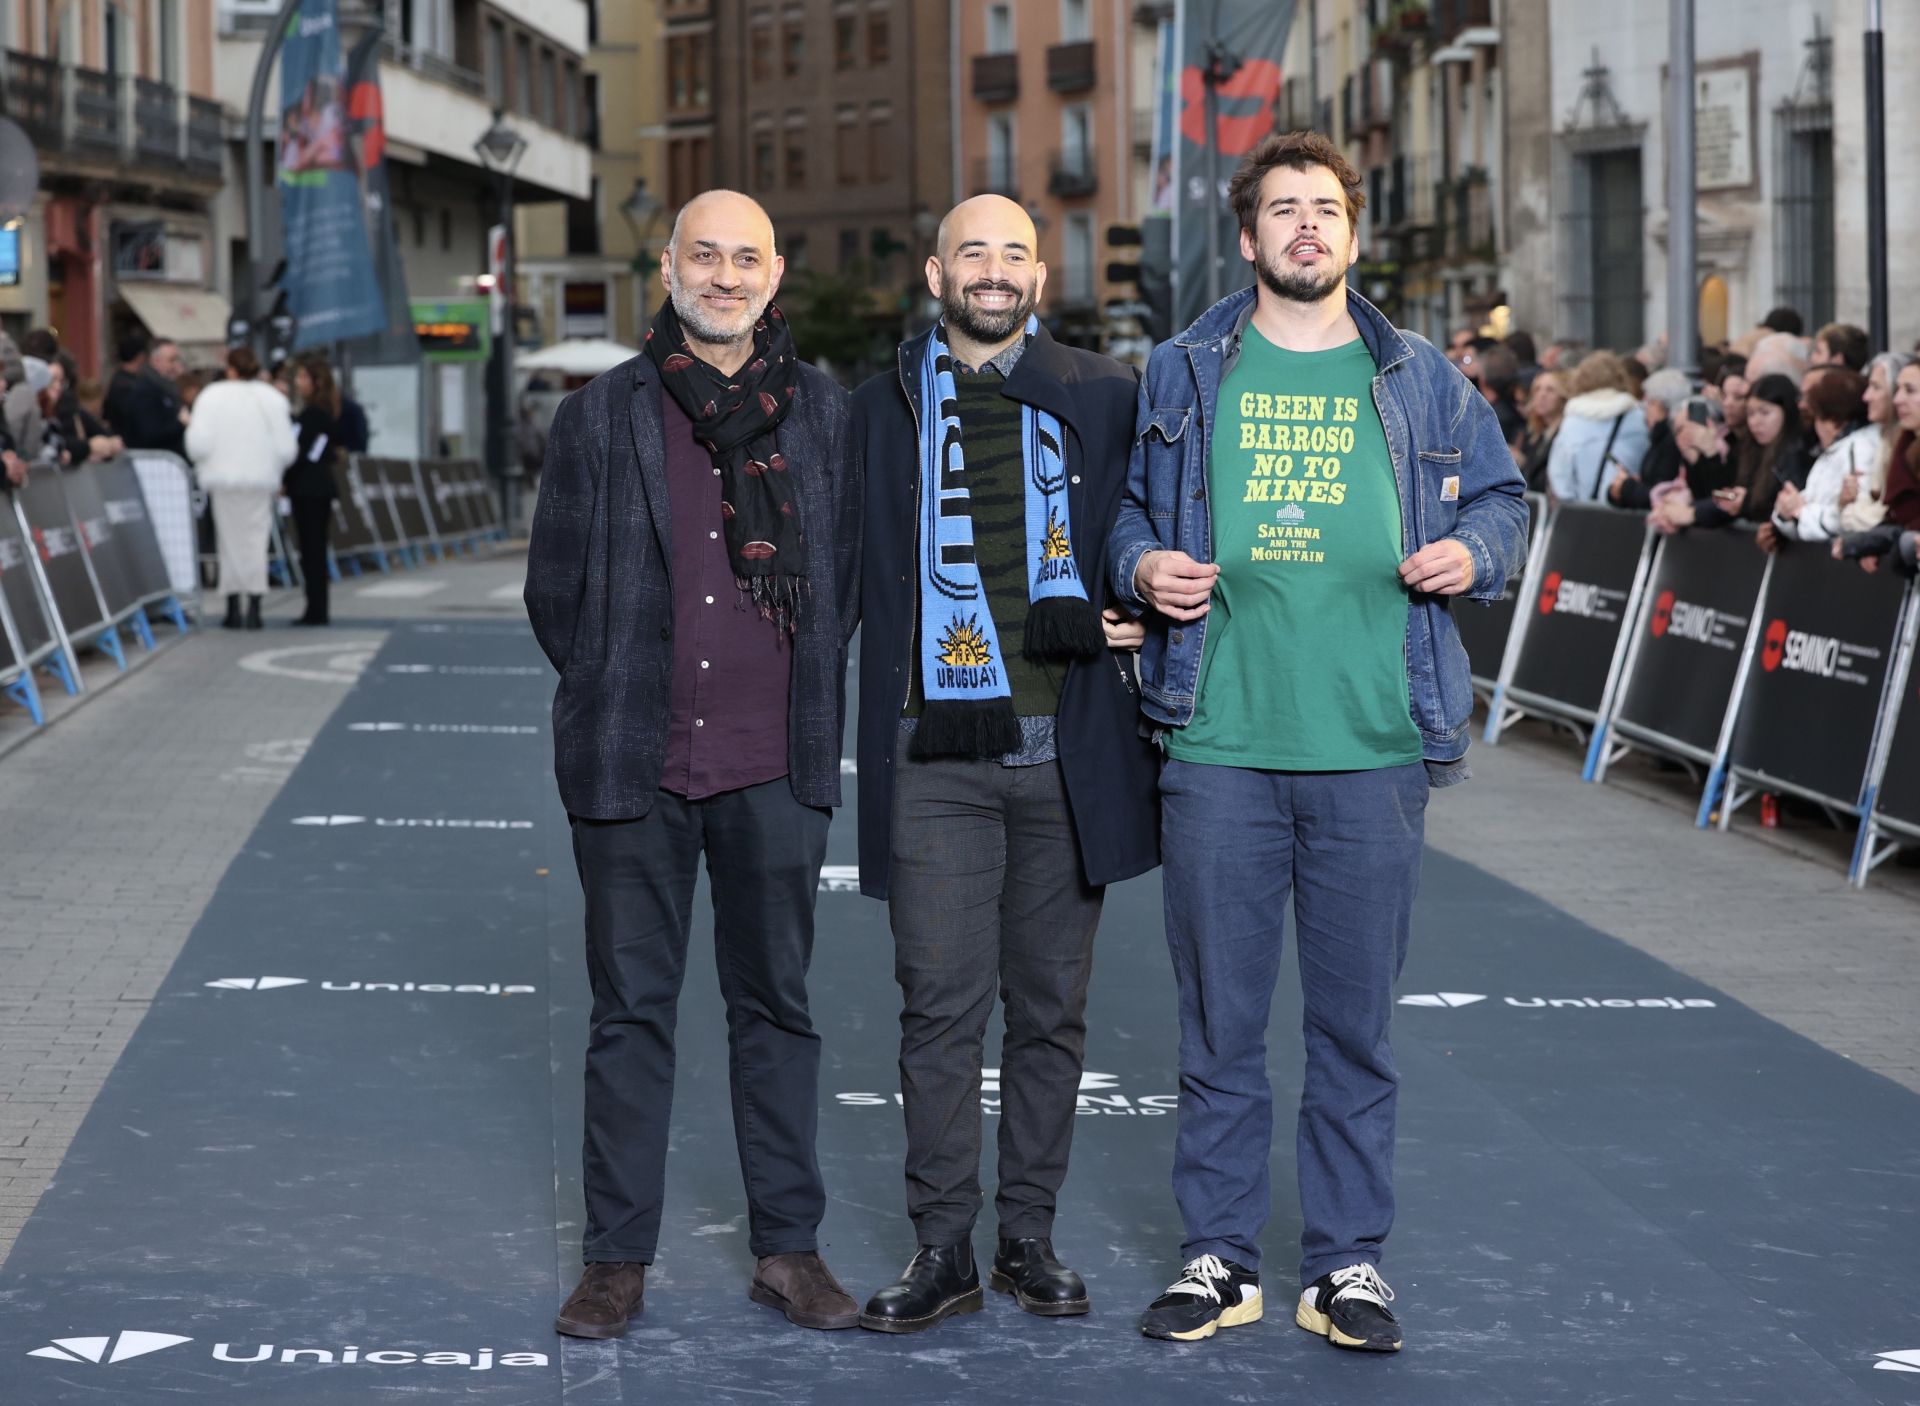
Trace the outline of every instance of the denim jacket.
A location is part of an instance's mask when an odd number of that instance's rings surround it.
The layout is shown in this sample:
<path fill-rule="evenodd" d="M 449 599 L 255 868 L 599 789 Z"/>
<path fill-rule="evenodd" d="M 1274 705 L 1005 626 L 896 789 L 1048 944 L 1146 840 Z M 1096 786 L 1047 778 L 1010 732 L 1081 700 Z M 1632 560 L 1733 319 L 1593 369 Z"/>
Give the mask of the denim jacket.
<path fill-rule="evenodd" d="M 1236 361 L 1256 297 L 1250 288 L 1224 298 L 1175 339 L 1154 349 L 1141 390 L 1128 481 L 1108 552 L 1110 583 L 1114 595 L 1146 616 L 1147 634 L 1140 661 L 1143 711 L 1156 729 L 1185 726 L 1193 714 L 1207 618 L 1177 623 L 1148 610 L 1133 581 L 1139 560 L 1149 550 L 1176 549 L 1203 563 L 1212 560 L 1211 517 L 1206 499 L 1213 413 L 1224 380 Z M 1475 574 L 1466 598 L 1485 604 L 1502 596 L 1508 576 L 1523 566 L 1528 517 L 1523 485 L 1492 408 L 1473 385 L 1424 338 L 1397 329 L 1363 297 L 1349 289 L 1349 309 L 1377 366 L 1371 392 L 1387 439 L 1401 505 L 1404 557 L 1440 539 L 1457 540 L 1471 551 Z M 1472 697 L 1468 660 L 1445 596 L 1416 594 L 1409 598 L 1406 649 L 1410 716 L 1419 728 L 1434 785 L 1464 780 Z"/>

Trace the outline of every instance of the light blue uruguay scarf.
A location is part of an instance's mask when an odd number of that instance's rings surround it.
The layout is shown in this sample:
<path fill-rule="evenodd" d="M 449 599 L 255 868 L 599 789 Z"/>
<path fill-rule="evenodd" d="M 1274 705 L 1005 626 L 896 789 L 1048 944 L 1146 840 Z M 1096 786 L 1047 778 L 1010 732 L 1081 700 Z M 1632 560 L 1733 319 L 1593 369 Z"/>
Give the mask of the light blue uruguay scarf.
<path fill-rule="evenodd" d="M 914 756 L 996 757 L 1017 749 L 1022 738 L 1003 664 L 1002 646 L 977 567 L 953 362 L 939 325 L 935 325 L 921 363 L 920 517 L 917 552 L 920 575 L 920 662 L 925 706 L 910 749 Z M 1030 607 L 1022 652 L 1027 658 L 1080 657 L 1096 653 L 1105 643 L 1074 556 L 1061 423 L 1049 412 L 1022 404 L 1021 413 Z M 1031 339 L 1040 324 L 1030 316 L 1025 334 Z"/>

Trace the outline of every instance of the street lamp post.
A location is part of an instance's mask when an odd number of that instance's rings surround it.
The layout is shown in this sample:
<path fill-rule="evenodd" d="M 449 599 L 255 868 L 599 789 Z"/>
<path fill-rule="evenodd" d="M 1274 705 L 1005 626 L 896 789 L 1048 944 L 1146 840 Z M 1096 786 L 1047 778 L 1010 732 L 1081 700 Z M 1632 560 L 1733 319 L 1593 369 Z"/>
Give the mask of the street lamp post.
<path fill-rule="evenodd" d="M 632 192 L 619 208 L 634 235 L 637 249 L 629 266 L 636 277 L 636 335 L 643 340 L 649 325 L 647 281 L 659 265 L 647 247 L 654 228 L 664 211 L 663 203 L 649 190 L 645 176 L 636 176 Z"/>
<path fill-rule="evenodd" d="M 512 392 L 512 363 L 515 315 L 514 254 L 512 223 L 514 172 L 528 145 L 522 136 L 504 122 L 501 110 L 496 107 L 490 127 L 475 143 L 474 149 L 484 167 L 495 174 L 497 182 L 501 253 L 494 292 L 503 315 L 496 319 L 488 367 L 488 402 L 486 452 L 489 470 L 501 499 L 503 518 L 510 533 L 517 530 L 519 511 L 519 466 L 515 457 L 515 411 Z"/>

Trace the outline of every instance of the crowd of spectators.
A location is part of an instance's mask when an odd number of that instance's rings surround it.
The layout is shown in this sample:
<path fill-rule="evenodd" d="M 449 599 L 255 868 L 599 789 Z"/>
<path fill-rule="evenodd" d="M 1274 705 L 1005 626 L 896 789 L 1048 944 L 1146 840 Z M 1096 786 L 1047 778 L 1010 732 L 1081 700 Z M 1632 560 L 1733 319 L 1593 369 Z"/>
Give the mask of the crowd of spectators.
<path fill-rule="evenodd" d="M 1464 328 L 1452 336 L 1447 354 L 1492 404 L 1526 484 L 1557 502 L 1595 502 L 1648 513 L 1654 529 L 1666 534 L 1748 525 L 1760 549 L 1775 552 L 1787 543 L 1823 544 L 1832 555 L 1874 572 L 1886 561 L 1913 575 L 1920 550 L 1920 360 L 1899 351 L 1874 352 L 1867 331 L 1847 323 L 1829 323 L 1808 337 L 1796 311 L 1778 307 L 1745 336 L 1704 351 L 1698 371 L 1668 366 L 1664 339 L 1627 356 L 1559 340 L 1542 349 L 1526 331 L 1495 339 Z"/>
<path fill-rule="evenodd" d="M 18 342 L 0 330 L 0 467 L 9 486 L 23 484 L 34 467 L 69 470 L 131 450 L 164 450 L 190 460 L 214 504 L 221 591 L 226 595 L 228 627 L 257 628 L 274 499 L 284 493 L 292 499 L 308 587 L 308 607 L 299 624 L 326 624 L 326 526 L 333 494 L 332 463 L 337 456 L 368 449 L 368 424 L 362 408 L 340 392 L 324 356 L 305 354 L 264 371 L 248 350 L 231 352 L 219 379 L 187 368 L 178 343 L 136 331 L 120 339 L 116 369 L 106 387 L 82 375 L 51 329 L 34 329 Z"/>

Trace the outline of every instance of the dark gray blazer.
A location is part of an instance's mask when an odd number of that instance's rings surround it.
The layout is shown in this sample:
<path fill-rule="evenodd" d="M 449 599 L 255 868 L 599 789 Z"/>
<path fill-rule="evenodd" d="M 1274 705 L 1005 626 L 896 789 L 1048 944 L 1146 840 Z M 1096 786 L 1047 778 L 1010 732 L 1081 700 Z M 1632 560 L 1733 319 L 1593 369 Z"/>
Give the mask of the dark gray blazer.
<path fill-rule="evenodd" d="M 667 743 L 673 652 L 671 532 L 658 372 L 644 353 L 600 376 L 561 403 L 551 427 L 530 541 L 525 601 L 537 640 L 560 675 L 552 712 L 556 773 L 561 799 L 571 815 L 592 819 L 628 819 L 648 813 L 657 791 Z M 802 804 L 825 807 L 840 805 L 840 760 L 847 648 L 859 610 L 861 478 L 848 459 L 848 394 L 821 371 L 802 363 L 794 407 L 778 432 L 779 447 L 792 467 L 808 588 L 795 633 L 789 701 L 789 768 L 793 793 Z"/>

